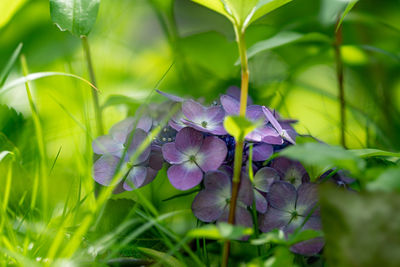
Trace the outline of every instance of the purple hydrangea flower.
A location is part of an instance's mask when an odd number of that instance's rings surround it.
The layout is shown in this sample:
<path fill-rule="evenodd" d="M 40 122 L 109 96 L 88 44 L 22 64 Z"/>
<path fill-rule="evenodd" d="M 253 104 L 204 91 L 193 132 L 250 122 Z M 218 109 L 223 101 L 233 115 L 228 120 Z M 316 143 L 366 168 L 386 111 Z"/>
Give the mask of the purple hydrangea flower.
<path fill-rule="evenodd" d="M 253 158 L 252 160 L 256 162 L 259 161 L 265 161 L 271 157 L 274 152 L 273 146 L 269 144 L 263 143 L 257 143 L 253 145 Z"/>
<path fill-rule="evenodd" d="M 205 172 L 218 169 L 224 161 L 227 154 L 227 149 L 225 143 L 219 138 L 214 136 L 204 137 L 202 133 L 190 127 L 186 127 L 179 131 L 176 136 L 175 142 L 168 143 L 162 146 L 162 152 L 165 160 L 172 165 L 167 172 L 168 177 L 172 185 L 176 188 L 182 190 L 186 190 L 197 186 L 202 180 L 204 171 Z"/>
<path fill-rule="evenodd" d="M 271 166 L 273 168 L 278 172 L 282 180 L 283 180 L 292 184 L 296 187 L 300 186 L 302 183 L 306 183 L 310 181 L 310 178 L 307 172 L 301 163 L 284 157 L 278 157 L 272 161 Z"/>
<path fill-rule="evenodd" d="M 223 221 L 228 221 L 232 185 L 232 181 L 227 172 L 221 171 L 212 171 L 206 173 L 204 180 L 204 190 L 200 191 L 196 196 L 192 204 L 192 209 L 195 216 L 202 221 L 206 222 Z M 236 209 L 235 224 L 250 227 L 252 226 L 252 219 L 251 215 L 247 209 L 247 207 L 252 205 L 253 199 L 251 189 L 251 184 L 248 178 L 243 174 L 241 181 Z"/>
<path fill-rule="evenodd" d="M 182 119 L 183 123 L 195 129 L 203 132 L 210 133 L 216 135 L 226 135 L 227 133 L 223 126 L 223 122 L 225 117 L 225 113 L 223 109 L 219 106 L 205 107 L 198 103 L 192 100 L 185 100 L 182 105 L 182 112 L 185 117 L 186 118 Z"/>
<path fill-rule="evenodd" d="M 278 180 L 279 180 L 279 175 L 276 170 L 273 169 L 269 167 L 265 167 L 260 169 L 256 172 L 253 182 L 255 200 L 256 202 L 256 207 L 257 211 L 261 213 L 265 213 L 267 211 L 268 205 L 265 195 L 267 194 L 272 183 Z"/>
<path fill-rule="evenodd" d="M 290 128 L 285 130 L 275 117 L 270 110 L 263 106 L 262 109 L 265 115 L 269 121 L 281 137 L 289 142 L 293 144 L 295 144 L 295 142 L 296 132 L 293 130 L 292 129 L 288 123 L 285 123 L 285 126 Z"/>
<path fill-rule="evenodd" d="M 279 181 L 272 184 L 267 195 L 268 202 L 270 206 L 267 212 L 259 217 L 260 221 L 259 225 L 261 232 L 268 232 L 274 229 L 280 229 L 287 235 L 292 233 L 303 225 L 302 230 L 310 229 L 317 230 L 321 230 L 321 223 L 318 210 L 316 207 L 318 198 L 317 193 L 317 185 L 309 183 L 303 184 L 297 189 L 291 184 L 283 181 Z M 317 253 L 322 249 L 324 242 L 322 238 L 315 238 L 310 240 L 304 241 L 296 244 L 291 247 L 291 251 L 304 255 L 313 255 Z M 310 214 L 310 216 L 306 222 L 304 221 Z"/>

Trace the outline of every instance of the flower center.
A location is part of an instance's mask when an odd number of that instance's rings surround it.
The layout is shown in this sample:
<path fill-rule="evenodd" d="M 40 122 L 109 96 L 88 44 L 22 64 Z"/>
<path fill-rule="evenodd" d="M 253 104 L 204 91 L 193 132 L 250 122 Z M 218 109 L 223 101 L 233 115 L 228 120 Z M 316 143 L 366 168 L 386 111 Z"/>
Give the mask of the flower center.
<path fill-rule="evenodd" d="M 193 163 L 197 162 L 196 161 L 196 157 L 193 155 L 192 154 L 189 158 L 189 161 Z"/>
<path fill-rule="evenodd" d="M 201 124 L 202 127 L 205 128 L 206 128 L 208 123 L 206 121 L 202 121 Z"/>
<path fill-rule="evenodd" d="M 291 214 L 292 220 L 296 220 L 299 215 L 297 211 L 295 210 L 291 212 Z"/>

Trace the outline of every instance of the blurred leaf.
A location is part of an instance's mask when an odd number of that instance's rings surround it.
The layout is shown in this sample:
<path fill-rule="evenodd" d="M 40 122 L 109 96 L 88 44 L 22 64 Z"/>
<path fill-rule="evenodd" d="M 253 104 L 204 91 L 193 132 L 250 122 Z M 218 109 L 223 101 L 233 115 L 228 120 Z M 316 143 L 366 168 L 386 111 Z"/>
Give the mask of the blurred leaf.
<path fill-rule="evenodd" d="M 258 239 L 251 240 L 251 244 L 256 245 L 260 245 L 272 243 L 275 244 L 286 244 L 286 239 L 284 234 L 282 230 L 281 230 L 275 229 L 277 230 L 269 231 L 271 232 L 261 234 Z"/>
<path fill-rule="evenodd" d="M 274 255 L 264 262 L 264 267 L 283 267 L 281 266 L 289 267 L 294 266 L 294 254 L 290 252 L 289 248 L 282 246 L 280 246 L 274 249 Z"/>
<path fill-rule="evenodd" d="M 328 25 L 330 24 L 334 24 L 342 13 L 346 8 L 349 4 L 353 2 L 355 0 L 322 0 L 321 7 L 320 19 L 322 24 Z"/>
<path fill-rule="evenodd" d="M 380 176 L 375 180 L 367 184 L 367 189 L 371 191 L 390 192 L 396 192 L 400 193 L 400 168 L 393 168 L 387 170 L 380 174 Z"/>
<path fill-rule="evenodd" d="M 137 248 L 137 249 L 147 255 L 156 259 L 159 263 L 163 263 L 162 266 L 178 267 L 185 266 L 185 265 L 180 262 L 175 258 L 172 256 L 162 252 L 148 248 L 140 247 Z"/>
<path fill-rule="evenodd" d="M 323 233 L 320 231 L 318 231 L 310 229 L 305 229 L 307 230 L 300 231 L 294 234 L 290 234 L 288 237 L 288 242 L 287 240 L 288 245 L 292 245 L 305 241 L 315 238 L 323 236 Z"/>
<path fill-rule="evenodd" d="M 12 155 L 14 154 L 10 151 L 1 151 L 0 154 L 0 162 L 8 155 Z"/>
<path fill-rule="evenodd" d="M 235 140 L 239 141 L 243 141 L 246 135 L 248 134 L 258 127 L 258 124 L 254 123 L 250 121 L 246 118 L 242 116 L 227 116 L 224 121 L 224 127 L 227 132 L 235 138 Z"/>
<path fill-rule="evenodd" d="M 14 51 L 3 70 L 1 71 L 0 76 L 0 89 L 1 89 L 5 82 L 11 70 L 19 56 L 22 49 L 23 45 L 21 42 Z"/>
<path fill-rule="evenodd" d="M 329 186 L 321 187 L 320 195 L 321 215 L 326 244 L 324 252 L 329 266 L 353 267 L 374 267 L 378 266 L 393 267 L 399 266 L 400 260 L 400 215 L 400 195 L 388 193 L 371 193 L 357 194 L 353 192 L 342 190 Z"/>
<path fill-rule="evenodd" d="M 4 135 L 14 143 L 17 143 L 19 137 L 22 133 L 24 129 L 23 128 L 25 125 L 25 120 L 22 114 L 17 112 L 16 110 L 12 108 L 5 105 L 0 105 L 0 132 L 4 133 Z"/>
<path fill-rule="evenodd" d="M 345 10 L 341 16 L 341 17 L 339 21 L 339 22 L 336 27 L 336 31 L 338 31 L 343 22 L 343 21 L 346 16 L 353 8 L 357 3 L 360 0 L 350 0 Z"/>
<path fill-rule="evenodd" d="M 204 237 L 204 238 L 216 240 L 237 240 L 245 236 L 253 234 L 253 229 L 240 226 L 235 226 L 227 223 L 221 222 L 216 225 L 212 224 L 209 224 L 202 227 L 191 230 L 188 234 L 189 237 L 196 238 Z"/>
<path fill-rule="evenodd" d="M 368 45 L 360 45 L 359 47 L 367 51 L 373 52 L 388 56 L 389 57 L 398 62 L 400 62 L 400 56 L 396 54 L 380 48 L 374 46 Z"/>
<path fill-rule="evenodd" d="M 310 173 L 309 174 L 313 182 L 316 179 L 324 172 L 334 167 L 347 170 L 356 175 L 359 175 L 365 167 L 365 162 L 354 153 L 353 152 L 342 148 L 319 143 L 307 143 L 289 147 L 282 151 L 279 155 L 300 161 Z"/>
<path fill-rule="evenodd" d="M 385 151 L 377 149 L 352 149 L 354 150 L 349 150 L 359 156 L 364 158 L 371 157 L 375 157 L 379 156 L 386 157 L 393 157 L 400 158 L 400 154 L 399 152 L 395 152 Z"/>
<path fill-rule="evenodd" d="M 204 6 L 214 11 L 223 15 L 232 21 L 232 19 L 231 15 L 227 12 L 223 3 L 221 0 L 192 0 L 192 1 Z"/>
<path fill-rule="evenodd" d="M 139 104 L 142 102 L 140 101 L 127 96 L 121 95 L 111 95 L 111 97 L 110 95 L 102 106 L 102 110 L 103 109 L 110 106 L 121 105 L 129 105 L 127 106 Z"/>
<path fill-rule="evenodd" d="M 1 28 L 7 24 L 13 17 L 18 11 L 27 1 L 28 0 L 4 0 L 0 1 L 0 9 L 2 14 L 0 17 L 0 28 Z"/>
<path fill-rule="evenodd" d="M 248 57 L 249 59 L 253 57 L 257 54 L 263 51 L 268 50 L 286 45 L 295 42 L 306 42 L 311 41 L 328 43 L 332 40 L 327 36 L 320 33 L 312 33 L 304 34 L 295 32 L 283 31 L 268 39 L 256 43 L 248 49 Z M 241 63 L 238 60 L 235 64 L 237 65 Z"/>
<path fill-rule="evenodd" d="M 79 37 L 83 36 L 87 36 L 91 30 L 96 20 L 100 2 L 100 0 L 73 0 L 75 1 L 67 0 L 50 0 L 50 9 L 51 17 L 54 23 L 58 26 L 61 31 L 69 31 L 73 34 Z"/>

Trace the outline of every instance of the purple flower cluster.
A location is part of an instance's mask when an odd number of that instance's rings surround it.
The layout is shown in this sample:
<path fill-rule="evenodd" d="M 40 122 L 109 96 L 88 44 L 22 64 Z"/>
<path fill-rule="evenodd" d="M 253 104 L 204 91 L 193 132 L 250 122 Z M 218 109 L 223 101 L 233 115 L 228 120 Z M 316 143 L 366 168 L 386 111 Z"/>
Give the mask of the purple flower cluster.
<path fill-rule="evenodd" d="M 226 116 L 239 114 L 239 99 L 240 91 L 233 87 L 208 106 L 190 99 L 186 99 L 161 92 L 158 92 L 169 99 L 165 103 L 150 107 L 138 118 L 129 118 L 113 126 L 108 135 L 98 137 L 93 143 L 93 151 L 100 156 L 94 164 L 94 179 L 99 183 L 106 186 L 110 184 L 118 169 L 123 164 L 128 164 L 129 170 L 118 183 L 118 192 L 141 187 L 149 183 L 154 179 L 164 163 L 168 166 L 167 175 L 171 185 L 180 190 L 187 190 L 199 186 L 200 192 L 195 196 L 192 206 L 193 213 L 199 220 L 209 223 L 219 221 L 227 221 L 229 212 L 232 184 L 232 174 L 235 140 L 224 129 L 223 122 Z M 281 157 L 268 161 L 273 154 L 286 146 L 294 144 L 297 134 L 291 125 L 296 121 L 282 119 L 278 113 L 264 106 L 254 105 L 249 98 L 246 116 L 250 120 L 264 123 L 245 137 L 242 174 L 236 211 L 236 224 L 251 227 L 253 223 L 250 211 L 254 203 L 258 213 L 260 231 L 267 232 L 278 228 L 289 234 L 299 228 L 320 230 L 321 226 L 318 210 L 316 206 L 317 198 L 316 184 L 312 184 L 306 171 L 300 163 Z M 136 151 L 147 138 L 150 131 L 159 124 L 172 104 L 178 104 L 181 108 L 168 122 L 168 124 L 143 152 L 133 157 Z M 319 252 L 323 245 L 322 239 L 313 239 L 291 246 L 294 252 L 306 255 L 311 255 Z M 251 165 L 255 174 L 252 182 L 248 175 L 249 161 L 249 152 L 252 145 L 253 155 Z"/>

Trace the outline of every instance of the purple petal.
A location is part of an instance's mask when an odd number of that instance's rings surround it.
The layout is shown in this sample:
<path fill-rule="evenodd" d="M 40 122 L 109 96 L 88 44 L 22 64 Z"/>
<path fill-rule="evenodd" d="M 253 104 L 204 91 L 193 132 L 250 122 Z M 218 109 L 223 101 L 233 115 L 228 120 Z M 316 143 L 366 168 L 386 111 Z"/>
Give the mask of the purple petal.
<path fill-rule="evenodd" d="M 264 161 L 268 159 L 273 153 L 274 152 L 273 147 L 272 145 L 261 143 L 262 144 L 257 144 L 253 146 L 253 161 Z"/>
<path fill-rule="evenodd" d="M 213 191 L 203 190 L 195 197 L 192 206 L 192 210 L 195 216 L 199 219 L 204 222 L 211 222 L 215 221 L 220 217 L 224 210 L 227 205 L 226 199 L 220 196 Z"/>
<path fill-rule="evenodd" d="M 217 106 L 215 106 L 207 108 L 205 114 L 209 121 L 213 124 L 218 124 L 223 122 L 225 116 L 225 112 L 221 107 Z"/>
<path fill-rule="evenodd" d="M 123 143 L 118 142 L 109 135 L 104 135 L 95 139 L 92 144 L 93 150 L 94 153 L 99 154 L 109 154 L 113 155 L 118 156 L 120 157 L 122 153 L 124 148 Z"/>
<path fill-rule="evenodd" d="M 256 210 L 261 213 L 263 214 L 267 211 L 268 207 L 268 203 L 266 199 L 258 190 L 254 189 L 254 194 L 256 205 Z"/>
<path fill-rule="evenodd" d="M 296 209 L 300 215 L 306 216 L 310 213 L 317 203 L 318 201 L 318 188 L 317 184 L 307 183 L 300 185 L 297 191 L 297 196 L 298 194 L 296 205 Z"/>
<path fill-rule="evenodd" d="M 218 124 L 213 124 L 209 123 L 206 127 L 203 127 L 200 123 L 194 122 L 184 119 L 182 121 L 185 125 L 195 129 L 202 132 L 209 133 L 216 135 L 226 135 L 227 133 L 224 127 L 222 122 Z"/>
<path fill-rule="evenodd" d="M 202 119 L 204 115 L 205 111 L 205 107 L 204 107 L 199 103 L 192 100 L 187 100 L 183 102 L 182 107 L 182 111 L 184 115 L 188 120 L 196 122 L 197 121 Z"/>
<path fill-rule="evenodd" d="M 115 124 L 109 131 L 111 136 L 117 141 L 122 144 L 124 144 L 130 132 L 133 130 L 134 118 L 130 117 L 129 117 Z"/>
<path fill-rule="evenodd" d="M 293 211 L 295 209 L 295 205 L 297 196 L 297 193 L 295 187 L 291 184 L 286 182 L 280 181 L 275 181 L 270 187 L 269 192 L 267 195 L 267 199 L 269 203 L 273 208 L 278 209 L 289 212 Z"/>
<path fill-rule="evenodd" d="M 322 237 L 318 237 L 313 239 L 301 242 L 296 244 L 291 247 L 291 251 L 298 254 L 309 256 L 316 254 L 321 251 L 324 245 L 324 241 Z M 322 227 L 321 222 L 319 217 L 310 217 L 303 227 L 302 230 L 312 229 L 313 230 L 321 230 Z"/>
<path fill-rule="evenodd" d="M 100 184 L 107 186 L 110 185 L 116 170 L 116 168 L 120 160 L 120 158 L 110 155 L 103 155 L 95 162 L 93 167 L 94 169 L 94 180 Z"/>
<path fill-rule="evenodd" d="M 231 166 L 225 165 L 221 165 L 218 170 L 223 172 L 224 173 L 229 177 L 230 177 L 230 181 L 232 179 L 233 175 L 233 168 Z"/>
<path fill-rule="evenodd" d="M 144 130 L 145 132 L 149 132 L 153 124 L 153 121 L 151 117 L 144 115 L 139 120 L 136 125 L 136 129 L 137 128 Z"/>
<path fill-rule="evenodd" d="M 138 188 L 142 185 L 146 178 L 147 174 L 147 168 L 143 166 L 136 166 L 138 167 L 133 167 L 130 171 L 123 185 L 123 188 L 128 191 L 130 191 L 134 189 L 134 188 Z"/>
<path fill-rule="evenodd" d="M 269 121 L 278 132 L 280 135 L 282 132 L 282 128 L 281 126 L 274 116 L 270 110 L 263 106 L 262 108 L 264 113 Z"/>
<path fill-rule="evenodd" d="M 274 159 L 272 163 L 271 162 L 271 167 L 278 171 L 282 179 L 293 184 L 297 187 L 304 181 L 308 181 L 309 177 L 305 169 L 301 164 L 300 162 L 291 160 L 287 158 L 281 157 L 277 157 L 279 158 Z"/>
<path fill-rule="evenodd" d="M 176 147 L 175 143 L 171 142 L 173 143 L 167 143 L 162 146 L 162 154 L 164 158 L 168 163 L 173 164 L 180 164 L 184 162 L 184 161 L 188 159 L 186 155 L 182 154 L 179 150 L 176 149 Z"/>
<path fill-rule="evenodd" d="M 281 229 L 286 225 L 288 224 L 291 218 L 291 217 L 290 213 L 270 207 L 269 207 L 267 212 L 259 217 L 259 229 L 263 232 L 268 232 L 274 229 Z"/>
<path fill-rule="evenodd" d="M 238 196 L 238 200 L 242 202 L 243 204 L 247 206 L 251 206 L 253 203 L 254 196 L 253 192 L 253 188 L 249 178 L 248 177 L 245 173 L 242 173 L 239 191 Z"/>
<path fill-rule="evenodd" d="M 241 89 L 239 87 L 235 86 L 230 86 L 227 90 L 226 94 L 230 96 L 231 96 L 239 101 L 240 101 L 241 93 Z M 247 105 L 251 105 L 253 102 L 253 101 L 250 96 L 248 96 L 247 103 Z"/>
<path fill-rule="evenodd" d="M 164 160 L 163 155 L 161 151 L 162 150 L 158 150 L 152 149 L 150 154 L 149 161 L 149 167 L 150 167 L 155 170 L 160 170 L 163 166 Z"/>
<path fill-rule="evenodd" d="M 252 105 L 247 107 L 246 116 L 247 117 L 251 120 L 254 121 L 261 119 L 265 120 L 266 122 L 266 119 L 261 106 L 257 105 Z"/>
<path fill-rule="evenodd" d="M 245 208 L 239 205 L 237 205 L 235 213 L 235 225 L 237 225 L 245 227 L 252 227 L 252 218 L 250 212 Z M 226 206 L 221 216 L 218 220 L 218 222 L 228 222 L 229 214 L 229 206 L 230 205 Z"/>
<path fill-rule="evenodd" d="M 179 131 L 187 126 L 182 122 L 182 119 L 184 119 L 184 116 L 181 110 L 180 111 L 173 115 L 170 121 L 168 122 L 169 126 L 170 126 L 177 131 Z"/>
<path fill-rule="evenodd" d="M 274 182 L 279 180 L 279 176 L 278 172 L 274 169 L 269 167 L 265 167 L 257 171 L 254 177 L 254 187 L 263 192 L 268 192 L 270 187 Z"/>
<path fill-rule="evenodd" d="M 267 144 L 279 145 L 283 144 L 283 140 L 282 138 L 276 130 L 268 126 L 266 126 L 260 130 L 262 133 L 262 142 L 269 143 Z"/>
<path fill-rule="evenodd" d="M 175 143 L 176 149 L 183 153 L 187 155 L 196 155 L 202 145 L 203 141 L 203 134 L 189 127 L 186 127 L 179 131 L 176 136 Z"/>
<path fill-rule="evenodd" d="M 205 174 L 204 181 L 204 185 L 206 190 L 208 191 L 212 191 L 217 195 L 221 196 L 227 199 L 231 197 L 231 184 L 232 186 L 231 180 L 226 173 L 225 173 L 221 171 L 210 171 Z"/>
<path fill-rule="evenodd" d="M 236 99 L 231 96 L 226 95 L 222 95 L 220 98 L 221 104 L 223 107 L 227 115 L 237 115 L 239 114 L 240 106 L 240 102 Z"/>
<path fill-rule="evenodd" d="M 127 152 L 125 160 L 129 161 L 134 154 L 135 154 L 138 149 L 147 138 L 147 133 L 141 129 L 135 129 L 134 133 L 133 134 L 131 143 L 127 151 Z M 146 147 L 146 148 L 136 159 L 133 163 L 135 165 L 142 163 L 147 160 L 150 154 L 151 150 L 151 146 L 150 145 Z"/>
<path fill-rule="evenodd" d="M 168 169 L 167 174 L 169 180 L 174 187 L 180 190 L 187 190 L 192 188 L 198 185 L 201 181 L 203 177 L 202 171 L 198 168 L 196 164 L 190 162 L 186 162 L 181 164 L 172 166 Z"/>
<path fill-rule="evenodd" d="M 201 147 L 199 151 L 196 156 L 196 162 L 204 172 L 218 169 L 224 161 L 227 154 L 227 148 L 225 142 L 220 139 L 216 137 L 208 137 L 205 138 Z"/>
<path fill-rule="evenodd" d="M 175 102 L 183 102 L 184 100 L 183 98 L 170 94 L 163 92 L 157 89 L 156 91 L 160 94 Z"/>

